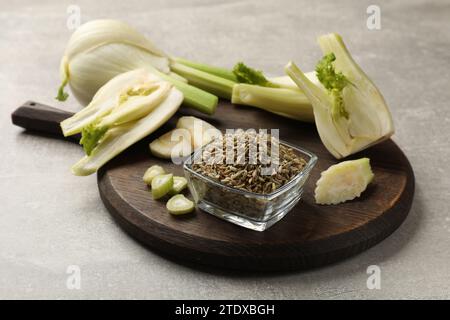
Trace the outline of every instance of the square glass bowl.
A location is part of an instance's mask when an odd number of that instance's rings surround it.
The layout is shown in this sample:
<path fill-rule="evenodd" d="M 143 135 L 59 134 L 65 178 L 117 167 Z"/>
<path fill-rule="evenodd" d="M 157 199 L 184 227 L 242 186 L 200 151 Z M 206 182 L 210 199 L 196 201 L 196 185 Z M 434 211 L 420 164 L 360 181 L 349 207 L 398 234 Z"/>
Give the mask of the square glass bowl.
<path fill-rule="evenodd" d="M 246 228 L 258 231 L 264 231 L 284 217 L 295 205 L 300 200 L 303 190 L 304 185 L 317 161 L 317 156 L 306 150 L 292 145 L 280 140 L 280 143 L 291 148 L 307 162 L 304 168 L 285 185 L 268 194 L 263 194 L 250 192 L 228 186 L 218 181 L 194 171 L 192 167 L 194 160 L 201 156 L 204 150 L 207 145 L 199 149 L 189 156 L 185 161 L 183 167 L 185 175 L 188 181 L 188 186 L 191 193 L 198 208 L 203 210 L 222 219 Z"/>

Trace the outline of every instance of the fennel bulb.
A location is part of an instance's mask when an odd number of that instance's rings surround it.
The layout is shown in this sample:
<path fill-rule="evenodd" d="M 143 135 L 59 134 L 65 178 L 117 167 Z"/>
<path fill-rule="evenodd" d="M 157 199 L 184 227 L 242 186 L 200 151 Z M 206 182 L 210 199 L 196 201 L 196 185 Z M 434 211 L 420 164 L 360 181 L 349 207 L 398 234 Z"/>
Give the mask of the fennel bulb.
<path fill-rule="evenodd" d="M 392 117 L 384 99 L 380 92 L 373 83 L 352 58 L 341 38 L 338 34 L 333 33 L 319 37 L 318 42 L 325 56 L 316 66 L 316 74 L 321 85 L 314 84 L 292 61 L 285 68 L 286 72 L 309 99 L 313 107 L 315 121 L 321 140 L 329 152 L 338 159 L 348 156 L 389 138 L 394 132 Z"/>
<path fill-rule="evenodd" d="M 82 105 L 88 104 L 101 86 L 119 74 L 140 68 L 148 68 L 172 84 L 184 94 L 185 104 L 208 114 L 214 113 L 217 104 L 218 98 L 212 94 L 186 84 L 186 79 L 171 72 L 169 56 L 159 49 L 147 38 L 126 23 L 116 20 L 94 20 L 80 26 L 71 36 L 60 65 L 60 71 L 62 83 L 58 91 L 57 99 L 63 101 L 67 99 L 68 95 L 64 90 L 65 86 L 69 85 L 73 94 Z"/>
<path fill-rule="evenodd" d="M 72 35 L 66 48 L 60 67 L 61 79 L 66 79 L 74 95 L 83 105 L 87 104 L 102 85 L 118 74 L 150 65 L 165 73 L 169 73 L 169 58 L 145 37 L 125 23 L 114 20 L 94 20 L 80 26 Z"/>
<path fill-rule="evenodd" d="M 65 136 L 81 133 L 82 137 L 80 141 L 87 155 L 72 167 L 72 172 L 76 175 L 88 175 L 97 171 L 102 165 L 133 144 L 151 133 L 160 127 L 177 111 L 183 100 L 183 94 L 170 84 L 146 69 L 138 69 L 118 75 L 101 87 L 88 106 L 73 116 L 61 122 L 62 131 Z"/>

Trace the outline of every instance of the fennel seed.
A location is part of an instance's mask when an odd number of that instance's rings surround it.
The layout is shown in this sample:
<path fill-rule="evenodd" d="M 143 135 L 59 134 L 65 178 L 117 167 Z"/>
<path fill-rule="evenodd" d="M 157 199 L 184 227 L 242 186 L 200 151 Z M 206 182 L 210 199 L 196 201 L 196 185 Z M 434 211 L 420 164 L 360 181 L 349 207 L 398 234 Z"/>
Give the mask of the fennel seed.
<path fill-rule="evenodd" d="M 216 147 L 213 151 L 206 149 L 203 152 L 201 161 L 193 164 L 192 168 L 197 172 L 230 187 L 256 193 L 266 194 L 271 193 L 286 184 L 294 177 L 305 167 L 306 163 L 305 159 L 296 154 L 293 149 L 281 143 L 276 139 L 265 133 L 259 133 L 248 131 L 238 130 L 234 133 L 230 134 L 224 134 L 222 141 L 222 146 Z M 221 152 L 223 157 L 218 159 L 224 159 L 226 153 L 231 150 L 235 151 L 232 165 L 223 161 L 215 162 L 211 160 Z M 271 158 L 271 147 L 274 143 L 278 148 L 278 157 Z M 256 155 L 256 159 L 250 158 L 250 150 L 257 150 Z M 271 169 L 270 174 L 262 174 L 262 169 Z M 244 143 L 244 145 L 239 145 L 239 142 Z M 258 148 L 254 149 L 256 143 Z M 226 143 L 231 142 L 232 146 Z M 265 141 L 268 143 L 260 143 Z"/>

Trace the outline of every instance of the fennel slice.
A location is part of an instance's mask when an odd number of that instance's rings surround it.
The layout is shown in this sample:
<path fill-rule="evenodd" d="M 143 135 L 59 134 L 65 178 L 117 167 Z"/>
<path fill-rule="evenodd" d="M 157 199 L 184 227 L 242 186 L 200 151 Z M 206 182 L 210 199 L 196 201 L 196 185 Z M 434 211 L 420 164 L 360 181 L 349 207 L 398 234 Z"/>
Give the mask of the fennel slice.
<path fill-rule="evenodd" d="M 174 176 L 173 179 L 173 184 L 172 188 L 169 192 L 169 195 L 173 195 L 178 194 L 182 191 L 187 187 L 187 179 L 183 177 L 178 176 Z"/>
<path fill-rule="evenodd" d="M 144 172 L 143 180 L 147 185 L 151 185 L 152 180 L 156 177 L 156 176 L 165 174 L 165 170 L 160 166 L 158 165 L 154 165 L 152 166 L 146 170 L 145 174 Z"/>
<path fill-rule="evenodd" d="M 352 200 L 360 196 L 367 186 L 372 180 L 374 176 L 370 166 L 370 160 L 367 158 L 360 158 L 362 159 L 345 161 L 331 166 L 326 170 L 321 173 L 321 177 L 317 182 L 315 192 L 315 199 L 317 204 L 336 204 L 350 200 Z"/>
<path fill-rule="evenodd" d="M 174 129 L 164 134 L 150 143 L 149 146 L 151 152 L 154 156 L 165 159 L 177 158 L 181 158 L 189 155 L 192 151 L 191 141 L 191 137 L 190 133 L 187 129 L 181 128 L 177 128 L 179 129 Z"/>
<path fill-rule="evenodd" d="M 174 215 L 180 215 L 189 213 L 193 211 L 194 209 L 194 203 L 183 195 L 181 194 L 177 194 L 179 195 L 175 195 L 171 198 L 169 200 L 166 205 L 167 208 L 170 213 Z"/>
<path fill-rule="evenodd" d="M 220 135 L 220 131 L 213 126 L 207 122 L 201 119 L 191 116 L 184 116 L 178 119 L 176 127 L 179 129 L 181 128 L 186 129 L 190 132 L 191 136 L 191 144 L 194 150 L 195 150 L 212 141 L 216 136 Z"/>
<path fill-rule="evenodd" d="M 165 196 L 172 189 L 173 183 L 173 174 L 164 174 L 162 175 L 158 175 L 154 177 L 151 183 L 151 191 L 153 199 L 159 199 Z"/>

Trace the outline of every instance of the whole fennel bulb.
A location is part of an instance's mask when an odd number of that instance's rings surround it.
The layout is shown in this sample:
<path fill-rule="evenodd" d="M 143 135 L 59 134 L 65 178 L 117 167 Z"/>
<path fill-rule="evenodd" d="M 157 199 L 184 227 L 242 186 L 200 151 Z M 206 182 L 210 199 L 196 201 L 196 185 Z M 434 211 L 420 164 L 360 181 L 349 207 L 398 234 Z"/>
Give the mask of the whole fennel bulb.
<path fill-rule="evenodd" d="M 56 99 L 63 101 L 67 99 L 68 95 L 64 90 L 65 86 L 69 85 L 72 92 L 77 100 L 83 105 L 87 105 L 99 88 L 114 77 L 121 73 L 141 68 L 150 69 L 162 79 L 171 83 L 182 92 L 184 97 L 183 104 L 207 114 L 213 114 L 217 106 L 219 96 L 226 96 L 234 82 L 181 64 L 156 47 L 148 38 L 124 22 L 116 20 L 93 20 L 82 25 L 75 31 L 70 39 L 60 65 L 61 83 Z"/>
<path fill-rule="evenodd" d="M 68 84 L 77 100 L 83 105 L 87 105 L 101 86 L 118 74 L 139 68 L 151 66 L 166 74 L 170 72 L 168 56 L 156 47 L 153 43 L 127 24 L 116 20 L 95 20 L 82 25 L 75 31 L 70 39 L 60 65 L 60 71 L 63 85 Z M 57 98 L 64 101 L 66 97 L 61 87 Z"/>

